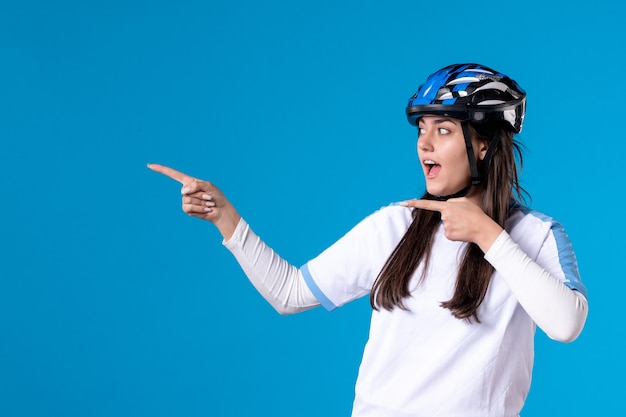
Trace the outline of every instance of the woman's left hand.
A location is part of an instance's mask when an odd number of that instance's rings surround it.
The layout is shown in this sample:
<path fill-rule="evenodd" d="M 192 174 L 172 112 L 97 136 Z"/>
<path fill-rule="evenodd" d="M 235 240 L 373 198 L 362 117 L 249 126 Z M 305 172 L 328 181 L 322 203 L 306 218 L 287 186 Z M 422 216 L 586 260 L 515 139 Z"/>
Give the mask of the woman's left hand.
<path fill-rule="evenodd" d="M 479 206 L 466 197 L 455 198 L 444 201 L 425 200 L 423 199 L 405 201 L 399 204 L 405 206 L 440 212 L 446 238 L 454 241 L 475 242 L 486 253 L 503 229 L 495 221 L 485 214 Z"/>

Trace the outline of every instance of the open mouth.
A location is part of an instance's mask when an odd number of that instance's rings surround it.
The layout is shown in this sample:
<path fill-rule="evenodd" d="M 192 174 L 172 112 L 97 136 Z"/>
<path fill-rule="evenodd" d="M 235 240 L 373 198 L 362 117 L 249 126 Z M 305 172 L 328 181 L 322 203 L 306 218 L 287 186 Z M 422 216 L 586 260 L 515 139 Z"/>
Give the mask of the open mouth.
<path fill-rule="evenodd" d="M 423 161 L 423 163 L 426 168 L 426 172 L 427 178 L 433 178 L 438 174 L 441 169 L 441 165 L 434 161 L 429 159 L 427 159 Z"/>

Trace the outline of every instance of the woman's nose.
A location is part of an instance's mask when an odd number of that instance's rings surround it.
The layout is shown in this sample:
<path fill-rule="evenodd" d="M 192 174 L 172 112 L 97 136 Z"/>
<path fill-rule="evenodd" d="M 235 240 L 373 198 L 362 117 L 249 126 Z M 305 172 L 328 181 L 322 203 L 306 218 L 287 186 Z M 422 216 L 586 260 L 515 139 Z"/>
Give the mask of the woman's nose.
<path fill-rule="evenodd" d="M 432 141 L 429 133 L 425 132 L 423 132 L 419 134 L 417 144 L 418 150 L 425 151 L 431 151 L 432 149 Z"/>

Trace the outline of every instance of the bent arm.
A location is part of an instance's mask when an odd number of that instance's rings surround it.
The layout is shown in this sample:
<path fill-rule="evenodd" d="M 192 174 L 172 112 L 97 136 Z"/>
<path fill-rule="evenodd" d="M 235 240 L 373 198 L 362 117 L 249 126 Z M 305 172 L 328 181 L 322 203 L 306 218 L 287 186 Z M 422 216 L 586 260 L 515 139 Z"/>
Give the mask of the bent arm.
<path fill-rule="evenodd" d="M 576 339 L 584 327 L 588 312 L 588 303 L 586 297 L 581 293 L 570 288 L 531 259 L 504 230 L 496 240 L 485 255 L 485 259 L 490 262 L 505 281 L 517 298 L 520 304 L 540 328 L 552 339 L 563 342 L 570 342 Z"/>
<path fill-rule="evenodd" d="M 260 294 L 282 315 L 293 314 L 319 306 L 320 304 L 308 287 L 299 269 L 285 261 L 259 238 L 251 229 L 244 219 L 240 218 L 229 240 L 225 238 L 223 243 L 235 257 L 250 281 Z"/>

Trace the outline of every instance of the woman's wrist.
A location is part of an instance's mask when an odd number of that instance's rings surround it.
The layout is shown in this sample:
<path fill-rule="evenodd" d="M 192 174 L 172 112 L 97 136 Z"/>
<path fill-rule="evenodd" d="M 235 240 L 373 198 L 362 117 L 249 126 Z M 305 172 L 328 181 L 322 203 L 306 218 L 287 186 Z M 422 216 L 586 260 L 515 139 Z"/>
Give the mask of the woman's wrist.
<path fill-rule="evenodd" d="M 227 205 L 221 208 L 222 212 L 218 219 L 213 223 L 217 228 L 225 241 L 229 240 L 232 236 L 238 224 L 241 217 L 236 210 L 231 204 L 227 204 Z"/>
<path fill-rule="evenodd" d="M 476 243 L 484 253 L 487 253 L 490 248 L 500 235 L 504 229 L 494 221 L 491 221 L 486 224 L 480 231 L 477 238 L 474 243 Z"/>

